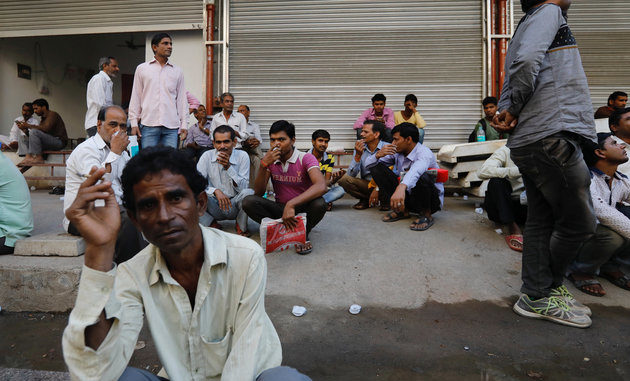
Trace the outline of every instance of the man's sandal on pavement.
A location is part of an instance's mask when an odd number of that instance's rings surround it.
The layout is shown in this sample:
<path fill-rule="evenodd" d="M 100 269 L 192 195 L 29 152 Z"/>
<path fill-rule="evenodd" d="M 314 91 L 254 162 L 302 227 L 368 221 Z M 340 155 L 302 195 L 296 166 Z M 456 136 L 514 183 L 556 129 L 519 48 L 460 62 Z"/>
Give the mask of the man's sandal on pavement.
<path fill-rule="evenodd" d="M 369 208 L 369 205 L 367 201 L 364 201 L 362 200 L 360 201 L 351 207 L 353 207 L 353 209 L 359 210 L 363 210 Z"/>
<path fill-rule="evenodd" d="M 415 231 L 424 231 L 429 229 L 434 223 L 434 219 L 432 218 L 422 217 L 417 219 L 410 225 L 410 230 Z M 422 225 L 426 225 L 422 227 L 419 226 Z"/>
<path fill-rule="evenodd" d="M 516 251 L 522 252 L 523 248 L 523 236 L 520 234 L 511 234 L 513 235 L 509 235 L 505 236 L 505 240 L 509 248 Z"/>
<path fill-rule="evenodd" d="M 630 282 L 630 277 L 627 275 L 620 272 L 618 272 L 619 276 L 614 276 L 618 274 L 616 273 L 605 273 L 601 272 L 600 276 L 606 279 L 610 282 L 616 286 L 617 286 L 626 290 L 630 290 L 630 288 L 628 285 Z"/>
<path fill-rule="evenodd" d="M 313 248 L 311 242 L 307 240 L 304 245 L 299 244 L 295 246 L 296 253 L 302 255 L 306 255 L 311 253 Z"/>
<path fill-rule="evenodd" d="M 383 223 L 384 222 L 393 222 L 408 218 L 411 216 L 407 213 L 406 215 L 404 212 L 395 212 L 393 211 L 388 213 L 382 218 Z"/>
<path fill-rule="evenodd" d="M 579 274 L 587 279 L 577 279 L 573 274 L 569 274 L 567 277 L 573 284 L 580 291 L 593 296 L 600 297 L 605 296 L 606 292 L 597 279 L 593 276 L 585 274 Z M 599 289 L 599 292 L 592 291 L 588 289 L 589 286 L 593 286 L 591 288 Z"/>

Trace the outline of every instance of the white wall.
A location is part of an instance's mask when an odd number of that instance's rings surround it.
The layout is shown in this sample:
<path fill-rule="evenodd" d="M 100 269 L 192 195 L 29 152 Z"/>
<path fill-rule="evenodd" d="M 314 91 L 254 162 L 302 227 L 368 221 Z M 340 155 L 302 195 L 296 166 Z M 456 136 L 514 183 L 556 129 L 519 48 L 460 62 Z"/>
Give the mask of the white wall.
<path fill-rule="evenodd" d="M 173 49 L 170 61 L 183 69 L 184 73 L 186 89 L 196 97 L 203 105 L 205 102 L 205 90 L 203 86 L 203 82 L 205 75 L 204 69 L 205 51 L 205 46 L 203 40 L 203 32 L 196 30 L 194 31 L 166 31 L 172 37 L 173 43 Z M 152 33 L 147 33 L 146 37 L 145 60 L 153 59 L 154 54 L 151 49 L 151 43 Z"/>
<path fill-rule="evenodd" d="M 69 137 L 73 138 L 84 137 L 84 120 L 86 109 L 85 96 L 86 86 L 92 74 L 97 72 L 98 57 L 110 55 L 117 57 L 121 69 L 120 74 L 133 74 L 137 65 L 153 56 L 150 47 L 151 33 L 124 33 L 114 34 L 12 38 L 0 39 L 0 134 L 8 134 L 13 120 L 20 115 L 21 105 L 25 102 L 40 98 L 47 99 L 52 110 L 59 112 L 66 125 Z M 205 98 L 202 81 L 204 77 L 203 66 L 205 53 L 202 31 L 170 31 L 174 41 L 172 61 L 184 70 L 187 89 L 203 102 Z M 32 80 L 17 78 L 17 63 L 28 65 L 32 71 Z M 146 47 L 133 50 L 122 45 L 133 35 L 135 44 L 141 44 L 147 39 Z M 121 89 L 120 77 L 114 80 L 114 103 L 120 104 Z M 45 79 L 50 91 L 48 95 L 40 94 L 39 90 Z M 41 56 L 36 47 L 37 43 L 41 48 Z"/>

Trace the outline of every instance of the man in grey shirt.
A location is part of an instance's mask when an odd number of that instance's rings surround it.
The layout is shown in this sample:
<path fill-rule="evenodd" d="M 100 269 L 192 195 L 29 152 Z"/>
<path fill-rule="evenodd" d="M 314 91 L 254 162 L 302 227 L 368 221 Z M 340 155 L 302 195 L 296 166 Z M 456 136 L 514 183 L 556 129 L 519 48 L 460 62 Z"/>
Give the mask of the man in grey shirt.
<path fill-rule="evenodd" d="M 567 12 L 572 0 L 521 0 L 522 9 L 526 14 L 519 23 L 507 52 L 504 84 L 499 105 L 500 114 L 495 117 L 493 125 L 499 132 L 511 132 L 507 145 L 511 150 L 511 157 L 522 173 L 528 200 L 528 216 L 524 234 L 522 266 L 523 293 L 514 306 L 515 312 L 523 316 L 544 319 L 571 326 L 585 328 L 591 326 L 590 309 L 575 300 L 562 283 L 564 273 L 585 240 L 594 234 L 596 222 L 589 192 L 590 176 L 580 150 L 580 143 L 585 140 L 595 140 L 596 135 L 589 90 L 576 42 L 567 23 Z"/>

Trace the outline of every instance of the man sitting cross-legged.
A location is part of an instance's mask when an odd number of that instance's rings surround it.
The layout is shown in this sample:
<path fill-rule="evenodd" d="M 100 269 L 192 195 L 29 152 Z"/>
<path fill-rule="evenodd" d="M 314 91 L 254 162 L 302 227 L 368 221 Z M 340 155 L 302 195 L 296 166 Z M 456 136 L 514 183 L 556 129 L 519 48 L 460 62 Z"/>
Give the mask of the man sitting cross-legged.
<path fill-rule="evenodd" d="M 188 132 L 184 144 L 187 153 L 196 161 L 200 158 L 202 154 L 209 150 L 213 147 L 211 132 L 210 127 L 211 123 L 207 119 L 207 113 L 204 105 L 198 105 L 196 109 L 194 109 L 193 114 L 196 118 L 196 122 L 189 126 Z"/>
<path fill-rule="evenodd" d="M 335 164 L 334 156 L 330 155 L 326 152 L 330 138 L 330 134 L 325 130 L 320 129 L 313 132 L 312 137 L 312 143 L 313 147 L 307 152 L 314 155 L 319 162 L 320 169 L 325 178 L 326 183 L 328 190 L 323 197 L 327 204 L 327 211 L 331 211 L 332 209 L 333 202 L 343 197 L 345 193 L 344 189 L 335 183 L 344 175 L 345 171 L 341 170 L 333 173 L 334 164 Z"/>
<path fill-rule="evenodd" d="M 317 159 L 311 154 L 298 151 L 294 146 L 295 140 L 295 125 L 283 120 L 273 122 L 269 130 L 270 142 L 270 148 L 261 161 L 261 167 L 254 184 L 255 195 L 246 197 L 243 202 L 243 208 L 252 219 L 260 223 L 263 217 L 268 217 L 274 219 L 282 218 L 285 226 L 289 229 L 293 229 L 297 225 L 296 213 L 307 213 L 306 229 L 307 239 L 305 245 L 301 245 L 296 248 L 297 254 L 309 254 L 312 250 L 312 245 L 307 236 L 315 225 L 324 217 L 326 210 L 326 203 L 321 196 L 327 191 L 324 177 L 320 171 Z M 269 178 L 271 179 L 276 198 L 275 202 L 263 198 Z"/>
<path fill-rule="evenodd" d="M 122 175 L 123 199 L 130 216 L 151 244 L 128 261 L 118 266 L 113 265 L 113 246 L 120 223 L 118 207 L 110 181 L 99 182 L 106 170 L 102 168 L 94 171 L 81 186 L 74 202 L 65 214 L 81 233 L 86 242 L 85 257 L 76 302 L 63 335 L 62 343 L 65 361 L 73 380 L 133 380 L 156 381 L 164 379 L 143 370 L 127 367 L 139 334 L 146 318 L 161 363 L 169 380 L 311 380 L 293 369 L 280 366 L 282 358 L 281 344 L 275 329 L 265 311 L 266 262 L 261 247 L 251 240 L 198 225 L 199 218 L 207 209 L 206 179 L 198 173 L 193 162 L 184 152 L 168 147 L 157 146 L 143 149 L 129 161 Z M 105 207 L 94 208 L 94 200 L 104 200 Z"/>
<path fill-rule="evenodd" d="M 598 144 L 592 143 L 584 148 L 583 155 L 591 173 L 591 181 L 590 190 L 594 211 L 598 221 L 595 235 L 585 243 L 580 249 L 577 256 L 567 270 L 567 276 L 579 290 L 594 296 L 603 296 L 606 292 L 596 278 L 598 274 L 617 286 L 630 291 L 630 273 L 628 269 L 630 262 L 630 221 L 625 204 L 630 203 L 630 181 L 627 176 L 617 171 L 618 165 L 627 162 L 628 158 L 624 144 L 617 143 L 612 137 L 610 133 L 598 133 Z"/>
<path fill-rule="evenodd" d="M 206 192 L 208 196 L 208 210 L 201 220 L 202 224 L 217 228 L 221 228 L 217 221 L 236 219 L 236 233 L 248 237 L 252 234 L 248 233 L 247 222 L 248 216 L 241 207 L 242 200 L 247 196 L 254 194 L 253 190 L 248 188 L 249 184 L 249 157 L 246 152 L 234 149 L 236 145 L 236 133 L 230 126 L 222 125 L 213 130 L 214 149 L 206 152 L 201 157 L 197 165 L 197 169 L 208 181 Z"/>
<path fill-rule="evenodd" d="M 393 140 L 392 144 L 383 147 L 366 161 L 366 165 L 370 170 L 374 180 L 379 188 L 379 197 L 381 204 L 385 205 L 389 204 L 393 210 L 383 218 L 383 222 L 392 222 L 409 217 L 410 212 L 417 213 L 421 216 L 411 224 L 410 229 L 416 231 L 424 231 L 431 227 L 435 221 L 431 215 L 441 209 L 444 191 L 443 184 L 435 182 L 436 176 L 426 172 L 430 168 L 438 168 L 437 163 L 434 155 L 431 150 L 419 143 L 419 132 L 415 125 L 406 122 L 398 125 L 392 130 Z M 390 164 L 394 166 L 394 170 L 389 169 Z"/>
<path fill-rule="evenodd" d="M 378 202 L 378 192 L 375 187 L 371 190 L 369 185 L 372 178 L 370 171 L 366 166 L 367 159 L 372 156 L 386 144 L 380 139 L 386 128 L 383 123 L 373 120 L 367 120 L 363 125 L 361 132 L 361 139 L 356 141 L 352 163 L 348 166 L 348 171 L 337 183 L 349 194 L 360 201 L 352 207 L 359 210 L 367 209 Z M 359 178 L 355 177 L 360 174 Z"/>
<path fill-rule="evenodd" d="M 18 166 L 27 166 L 44 163 L 43 150 L 59 150 L 66 146 L 68 138 L 64 122 L 60 115 L 56 112 L 49 109 L 49 105 L 47 101 L 43 99 L 36 99 L 33 103 L 34 112 L 41 118 L 40 124 L 29 124 L 28 121 L 20 122 L 16 121 L 17 127 L 25 133 L 19 136 L 18 144 L 19 146 L 18 151 L 26 153 L 26 158 L 19 163 Z"/>

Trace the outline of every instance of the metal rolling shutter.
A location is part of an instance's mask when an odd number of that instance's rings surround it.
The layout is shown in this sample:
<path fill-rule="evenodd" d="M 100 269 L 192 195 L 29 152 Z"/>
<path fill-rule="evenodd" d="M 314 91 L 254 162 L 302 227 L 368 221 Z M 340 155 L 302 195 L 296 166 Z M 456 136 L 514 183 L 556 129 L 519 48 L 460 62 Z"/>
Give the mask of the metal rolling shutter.
<path fill-rule="evenodd" d="M 260 123 L 265 135 L 272 121 L 285 118 L 296 124 L 298 147 L 309 147 L 311 132 L 321 127 L 331 132 L 332 142 L 352 148 L 356 137 L 351 127 L 359 114 L 371 105 L 371 98 L 376 92 L 387 95 L 387 106 L 397 111 L 403 108 L 404 95 L 414 93 L 419 99 L 418 110 L 427 122 L 425 142 L 432 148 L 451 142 L 463 142 L 480 116 L 482 92 L 482 47 L 481 2 L 477 0 L 386 0 L 377 2 L 350 0 L 328 1 L 320 0 L 280 1 L 231 0 L 230 13 L 230 89 L 235 95 L 237 104 L 245 103 L 251 106 L 253 119 Z"/>
<path fill-rule="evenodd" d="M 203 29 L 203 0 L 113 0 L 105 1 L 83 0 L 3 0 L 0 9 L 0 37 L 13 37 L 55 35 L 128 32 L 141 31 Z"/>
<path fill-rule="evenodd" d="M 630 17 L 630 9 L 626 0 L 593 0 L 589 1 L 574 1 L 568 12 L 568 19 L 569 25 L 577 40 L 585 72 L 587 76 L 594 109 L 606 104 L 608 96 L 614 91 L 618 90 L 630 92 L 630 67 L 627 63 L 630 58 L 626 49 L 630 44 L 630 25 L 626 22 Z M 515 0 L 515 21 L 517 24 L 523 14 L 519 5 Z"/>

